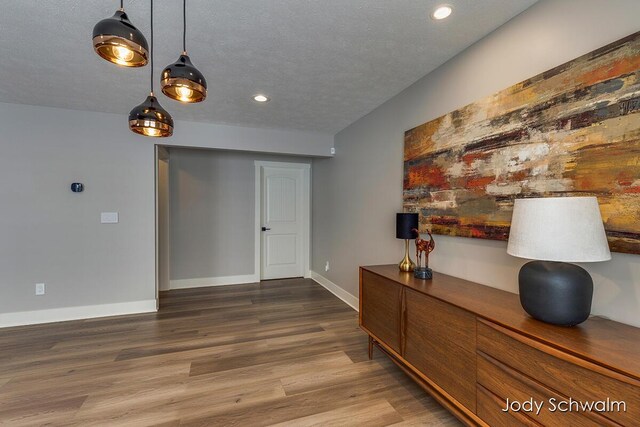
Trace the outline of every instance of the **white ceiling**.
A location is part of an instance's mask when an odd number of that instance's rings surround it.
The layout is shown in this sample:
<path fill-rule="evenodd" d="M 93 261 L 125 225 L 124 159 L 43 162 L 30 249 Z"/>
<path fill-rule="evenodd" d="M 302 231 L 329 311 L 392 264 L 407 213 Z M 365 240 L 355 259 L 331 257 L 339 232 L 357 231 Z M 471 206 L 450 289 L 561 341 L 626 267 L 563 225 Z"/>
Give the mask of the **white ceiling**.
<path fill-rule="evenodd" d="M 533 4 L 537 0 L 447 0 L 454 8 L 453 16 L 443 21 L 432 21 L 428 15 L 441 0 L 188 0 L 187 49 L 194 63 L 204 74 L 208 82 L 208 97 L 205 103 L 185 106 L 160 95 L 161 104 L 177 119 L 335 133 L 364 115 L 461 51 Z M 117 67 L 99 58 L 92 50 L 91 35 L 94 24 L 113 13 L 119 7 L 117 0 L 4 0 L 0 17 L 0 102 L 17 103 L 126 114 L 148 94 L 149 68 L 129 69 Z M 176 60 L 181 50 L 181 0 L 157 0 L 154 5 L 156 88 L 162 67 Z M 149 38 L 149 0 L 125 0 L 125 9 L 133 23 Z M 273 99 L 268 104 L 257 104 L 250 99 L 255 93 L 265 93 Z"/>

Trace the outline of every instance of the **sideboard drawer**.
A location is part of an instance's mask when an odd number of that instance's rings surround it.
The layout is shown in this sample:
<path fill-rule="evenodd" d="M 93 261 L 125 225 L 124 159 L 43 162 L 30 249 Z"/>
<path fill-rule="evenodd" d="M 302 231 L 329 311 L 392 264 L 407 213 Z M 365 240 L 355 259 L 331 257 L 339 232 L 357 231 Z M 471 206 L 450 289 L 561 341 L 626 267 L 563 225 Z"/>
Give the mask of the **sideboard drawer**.
<path fill-rule="evenodd" d="M 477 415 L 491 427 L 540 427 L 540 425 L 525 415 L 521 413 L 503 412 L 502 410 L 505 406 L 505 402 L 500 398 L 479 384 L 477 387 Z"/>
<path fill-rule="evenodd" d="M 616 409 L 615 404 L 609 412 L 598 413 L 594 411 L 596 415 L 602 414 L 608 418 L 624 425 L 636 425 L 640 419 L 640 382 L 631 378 L 547 346 L 541 343 L 486 321 L 479 320 L 477 328 L 477 349 L 525 376 L 534 379 L 548 389 L 580 403 L 604 401 L 625 401 L 626 411 Z M 481 381 L 490 386 L 488 379 L 483 377 Z M 576 412 L 585 413 L 579 408 Z"/>
<path fill-rule="evenodd" d="M 561 412 L 555 408 L 556 402 L 565 401 L 568 397 L 557 393 L 534 380 L 494 359 L 482 352 L 478 352 L 477 361 L 477 380 L 480 385 L 505 401 L 522 403 L 533 400 L 540 408 L 527 407 L 525 414 L 540 424 L 547 426 L 568 426 L 583 427 L 616 426 L 617 424 L 596 413 Z"/>
<path fill-rule="evenodd" d="M 376 336 L 378 339 L 398 353 L 400 353 L 400 312 L 403 287 L 399 284 L 374 274 L 367 271 L 362 271 L 361 304 L 361 326 Z"/>

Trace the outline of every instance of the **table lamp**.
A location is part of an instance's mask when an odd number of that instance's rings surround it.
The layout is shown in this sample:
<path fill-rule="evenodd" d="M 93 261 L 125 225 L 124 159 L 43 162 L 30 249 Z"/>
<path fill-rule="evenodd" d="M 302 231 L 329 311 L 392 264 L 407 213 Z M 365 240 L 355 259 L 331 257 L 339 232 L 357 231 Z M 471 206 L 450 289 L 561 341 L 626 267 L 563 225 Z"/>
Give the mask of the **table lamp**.
<path fill-rule="evenodd" d="M 414 270 L 415 264 L 411 259 L 409 253 L 409 240 L 417 237 L 417 236 L 413 229 L 418 229 L 419 213 L 396 213 L 396 238 L 401 239 L 405 239 L 405 254 L 403 259 L 399 264 L 399 270 L 406 272 L 410 272 Z"/>
<path fill-rule="evenodd" d="M 532 198 L 515 200 L 507 251 L 511 255 L 535 260 L 524 265 L 519 272 L 519 283 L 520 301 L 526 312 L 536 319 L 552 324 L 568 326 L 576 325 L 586 320 L 590 315 L 593 292 L 593 281 L 588 272 L 572 262 L 597 262 L 612 259 L 596 197 L 552 197 L 550 198 Z"/>

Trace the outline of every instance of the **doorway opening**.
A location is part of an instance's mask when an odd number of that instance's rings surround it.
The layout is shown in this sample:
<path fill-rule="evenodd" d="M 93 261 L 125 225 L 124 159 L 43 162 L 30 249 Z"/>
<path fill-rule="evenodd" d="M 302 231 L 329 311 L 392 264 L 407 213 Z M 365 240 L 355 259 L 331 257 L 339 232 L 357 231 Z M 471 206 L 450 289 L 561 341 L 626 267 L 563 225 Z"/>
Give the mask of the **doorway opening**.
<path fill-rule="evenodd" d="M 294 277 L 309 277 L 311 234 L 310 230 L 311 176 L 311 159 L 307 157 L 289 156 L 237 151 L 156 146 L 156 292 L 178 289 L 251 283 L 256 283 L 264 280 Z"/>

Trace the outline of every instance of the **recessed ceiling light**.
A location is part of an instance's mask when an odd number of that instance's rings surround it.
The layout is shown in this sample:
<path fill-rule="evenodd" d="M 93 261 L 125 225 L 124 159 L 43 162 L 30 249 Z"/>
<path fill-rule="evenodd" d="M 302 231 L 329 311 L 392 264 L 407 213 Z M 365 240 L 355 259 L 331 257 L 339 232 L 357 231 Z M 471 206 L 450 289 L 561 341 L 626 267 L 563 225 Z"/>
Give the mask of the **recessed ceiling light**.
<path fill-rule="evenodd" d="M 262 94 L 258 94 L 253 97 L 254 101 L 261 103 L 265 103 L 269 101 L 270 99 L 270 98 Z"/>
<path fill-rule="evenodd" d="M 451 15 L 452 11 L 452 7 L 448 5 L 440 5 L 435 9 L 431 15 L 431 18 L 437 20 L 441 20 L 446 18 Z"/>

